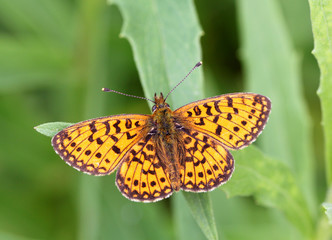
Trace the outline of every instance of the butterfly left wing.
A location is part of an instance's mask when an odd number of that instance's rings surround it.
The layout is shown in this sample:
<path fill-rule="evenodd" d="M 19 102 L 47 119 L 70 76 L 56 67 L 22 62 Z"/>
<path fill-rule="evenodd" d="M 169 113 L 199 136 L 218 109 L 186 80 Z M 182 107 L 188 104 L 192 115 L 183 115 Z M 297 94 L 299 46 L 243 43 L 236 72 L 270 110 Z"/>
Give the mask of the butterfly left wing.
<path fill-rule="evenodd" d="M 271 104 L 270 99 L 262 95 L 250 93 L 233 93 L 209 98 L 194 102 L 181 107 L 174 111 L 174 115 L 177 116 L 179 124 L 198 131 L 210 136 L 222 144 L 227 148 L 234 149 L 239 149 L 248 145 L 256 139 L 263 129 L 268 119 L 271 108 Z"/>
<path fill-rule="evenodd" d="M 76 169 L 89 174 L 96 175 L 105 175 L 111 173 L 116 168 L 133 145 L 141 139 L 148 130 L 148 122 L 151 117 L 147 115 L 131 114 L 124 114 L 122 115 L 116 115 L 88 120 L 75 124 L 64 129 L 55 135 L 52 140 L 52 145 L 55 150 L 65 162 Z"/>

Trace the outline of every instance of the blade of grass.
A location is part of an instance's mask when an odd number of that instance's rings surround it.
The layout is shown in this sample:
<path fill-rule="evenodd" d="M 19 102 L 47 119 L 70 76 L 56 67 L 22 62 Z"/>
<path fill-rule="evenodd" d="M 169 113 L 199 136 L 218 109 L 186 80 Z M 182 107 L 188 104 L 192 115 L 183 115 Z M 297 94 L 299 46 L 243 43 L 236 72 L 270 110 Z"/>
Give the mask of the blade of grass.
<path fill-rule="evenodd" d="M 193 213 L 191 212 L 187 202 L 184 196 L 184 194 L 180 193 L 176 194 L 175 193 L 173 197 L 172 198 L 172 210 L 175 216 L 174 218 L 173 225 L 177 234 L 177 239 L 182 240 L 192 239 L 193 240 L 200 240 L 205 238 L 202 230 L 203 229 L 198 226 L 198 222 L 197 220 L 193 218 Z"/>
<path fill-rule="evenodd" d="M 183 194 L 192 212 L 192 215 L 207 238 L 208 239 L 213 240 L 217 240 L 218 238 L 218 234 L 215 222 L 212 206 L 211 200 L 209 196 L 209 193 L 200 193 L 194 194 L 186 192 L 183 193 Z"/>

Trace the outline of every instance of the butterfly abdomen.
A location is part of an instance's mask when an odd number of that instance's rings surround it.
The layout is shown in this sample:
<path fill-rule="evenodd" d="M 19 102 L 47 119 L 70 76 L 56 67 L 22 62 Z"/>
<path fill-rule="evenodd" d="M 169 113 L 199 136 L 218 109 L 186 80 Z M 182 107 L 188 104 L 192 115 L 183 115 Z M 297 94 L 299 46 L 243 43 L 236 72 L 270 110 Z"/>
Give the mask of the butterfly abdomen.
<path fill-rule="evenodd" d="M 178 137 L 176 129 L 173 118 L 173 114 L 169 107 L 163 107 L 155 111 L 153 116 L 154 126 L 156 130 L 155 138 L 156 146 L 156 151 L 157 155 L 160 160 L 161 164 L 168 175 L 173 190 L 178 191 L 180 190 L 181 181 L 180 174 L 180 156 L 179 152 L 183 152 L 178 150 L 179 145 Z"/>

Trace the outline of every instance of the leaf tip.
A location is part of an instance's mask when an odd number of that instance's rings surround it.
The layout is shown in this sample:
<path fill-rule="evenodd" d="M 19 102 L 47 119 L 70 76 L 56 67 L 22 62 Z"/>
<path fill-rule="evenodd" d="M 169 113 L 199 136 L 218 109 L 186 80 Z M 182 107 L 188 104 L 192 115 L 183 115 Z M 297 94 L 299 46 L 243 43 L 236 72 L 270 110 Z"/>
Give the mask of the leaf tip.
<path fill-rule="evenodd" d="M 51 122 L 49 123 L 40 124 L 40 125 L 34 127 L 35 130 L 40 133 L 46 136 L 51 137 L 52 137 L 60 131 L 65 128 L 71 125 L 72 125 L 72 123 L 58 122 Z"/>

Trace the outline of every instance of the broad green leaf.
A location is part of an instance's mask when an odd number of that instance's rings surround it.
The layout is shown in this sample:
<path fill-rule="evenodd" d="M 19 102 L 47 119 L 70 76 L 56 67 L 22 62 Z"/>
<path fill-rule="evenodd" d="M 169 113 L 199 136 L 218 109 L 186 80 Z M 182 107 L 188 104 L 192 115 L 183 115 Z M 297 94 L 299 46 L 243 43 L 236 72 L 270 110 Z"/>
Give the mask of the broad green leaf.
<path fill-rule="evenodd" d="M 282 211 L 289 220 L 306 236 L 310 236 L 312 229 L 312 224 L 308 210 L 302 194 L 298 187 L 294 176 L 288 167 L 284 163 L 268 157 L 264 155 L 254 146 L 251 146 L 240 151 L 237 151 L 232 153 L 236 160 L 235 165 L 235 170 L 230 181 L 221 188 L 230 196 L 228 197 L 241 196 L 253 196 L 260 205 L 276 208 Z"/>
<path fill-rule="evenodd" d="M 63 129 L 71 125 L 72 125 L 72 123 L 58 122 L 53 122 L 49 123 L 46 123 L 39 125 L 33 128 L 40 133 L 49 137 L 53 137 L 54 135 Z"/>
<path fill-rule="evenodd" d="M 274 0 L 266 1 L 255 0 L 251 1 L 241 0 L 238 2 L 239 10 L 240 30 L 242 45 L 241 51 L 247 82 L 247 90 L 266 95 L 271 99 L 272 105 L 272 109 L 269 120 L 263 134 L 259 138 L 259 144 L 264 151 L 274 158 L 282 161 L 287 164 L 295 175 L 295 179 L 302 192 L 311 215 L 305 214 L 309 219 L 303 220 L 309 222 L 315 212 L 316 201 L 314 192 L 313 163 L 313 152 L 311 138 L 309 116 L 307 112 L 301 85 L 300 70 L 300 63 L 294 47 L 293 47 L 278 5 L 278 1 Z M 308 233 L 312 232 L 312 227 L 300 229 Z"/>
<path fill-rule="evenodd" d="M 155 93 L 163 92 L 165 95 L 182 79 L 197 62 L 201 61 L 201 50 L 199 44 L 199 38 L 202 34 L 194 8 L 193 2 L 188 0 L 180 1 L 173 0 L 169 1 L 157 0 L 147 1 L 113 0 L 109 0 L 110 3 L 115 3 L 119 8 L 124 20 L 121 36 L 127 38 L 131 45 L 133 53 L 145 94 L 148 98 L 152 99 Z M 173 103 L 173 108 L 177 107 L 189 102 L 203 97 L 202 88 L 202 75 L 200 70 L 196 70 L 196 73 L 191 75 L 170 97 Z"/>
<path fill-rule="evenodd" d="M 151 99 L 154 93 L 162 92 L 166 95 L 189 71 L 197 62 L 201 60 L 201 53 L 199 45 L 199 39 L 201 32 L 192 1 L 171 1 L 155 0 L 146 2 L 123 0 L 122 1 L 114 0 L 109 3 L 114 3 L 119 7 L 124 19 L 124 23 L 121 35 L 127 38 L 131 45 L 145 95 Z M 200 70 L 196 70 L 187 80 L 170 95 L 172 102 L 172 107 L 175 108 L 203 97 L 202 84 L 202 76 Z M 199 199 L 198 195 L 193 195 L 192 200 L 211 207 L 206 199 Z M 210 224 L 209 229 L 215 229 L 212 213 L 207 223 Z M 189 205 L 192 209 L 192 212 L 198 212 L 199 206 Z M 204 233 L 209 233 L 203 229 L 202 229 Z M 212 235 L 205 235 L 209 238 Z M 177 208 L 181 210 L 185 208 Z M 211 208 L 208 212 L 212 212 Z"/>
<path fill-rule="evenodd" d="M 309 0 L 311 14 L 312 28 L 314 39 L 314 48 L 313 52 L 318 62 L 321 74 L 320 79 L 320 86 L 318 92 L 321 101 L 322 113 L 322 123 L 324 130 L 325 142 L 326 172 L 328 184 L 330 187 L 332 183 L 332 108 L 331 109 L 332 101 L 332 96 L 331 92 L 332 86 L 332 25 L 332 2 L 327 0 Z"/>

